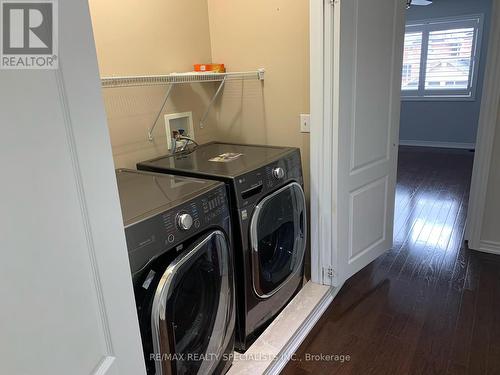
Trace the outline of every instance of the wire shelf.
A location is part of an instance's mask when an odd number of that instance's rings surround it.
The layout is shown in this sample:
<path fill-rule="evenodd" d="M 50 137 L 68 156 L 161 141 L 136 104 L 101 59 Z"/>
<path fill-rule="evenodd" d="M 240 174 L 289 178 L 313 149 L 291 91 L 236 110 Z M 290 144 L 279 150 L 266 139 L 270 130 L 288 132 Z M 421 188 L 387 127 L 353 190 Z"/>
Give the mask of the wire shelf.
<path fill-rule="evenodd" d="M 114 77 L 104 77 L 100 80 L 103 88 L 129 87 L 162 85 L 190 83 L 211 82 L 217 82 L 233 80 L 264 80 L 265 69 L 259 69 L 255 71 L 237 72 L 222 73 L 200 72 L 178 73 L 173 73 L 166 75 L 136 76 Z"/>
<path fill-rule="evenodd" d="M 200 128 L 204 128 L 204 123 L 212 107 L 227 81 L 234 80 L 257 80 L 264 81 L 265 69 L 259 69 L 255 71 L 222 73 L 202 72 L 174 73 L 166 75 L 134 76 L 116 77 L 105 77 L 101 78 L 101 83 L 103 88 L 137 87 L 169 85 L 164 98 L 164 99 L 152 125 L 148 131 L 148 140 L 152 142 L 154 140 L 153 136 L 153 132 L 159 119 L 165 108 L 174 87 L 178 84 L 209 82 L 220 82 L 219 86 L 212 98 L 207 108 L 200 121 Z"/>

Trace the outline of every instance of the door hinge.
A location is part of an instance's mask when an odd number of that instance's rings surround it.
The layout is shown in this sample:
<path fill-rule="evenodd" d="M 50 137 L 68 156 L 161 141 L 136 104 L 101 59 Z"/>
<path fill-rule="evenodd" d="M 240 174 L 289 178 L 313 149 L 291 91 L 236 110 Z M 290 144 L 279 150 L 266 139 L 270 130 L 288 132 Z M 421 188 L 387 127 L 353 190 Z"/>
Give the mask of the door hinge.
<path fill-rule="evenodd" d="M 339 0 L 329 0 L 330 5 L 333 6 L 336 4 L 337 4 L 341 1 Z"/>
<path fill-rule="evenodd" d="M 326 266 L 325 268 L 324 266 L 322 270 L 323 274 L 323 281 L 324 285 L 326 285 L 337 286 L 338 282 L 338 277 L 337 273 L 333 267 L 334 266 Z"/>
<path fill-rule="evenodd" d="M 323 268 L 323 272 L 324 278 L 330 278 L 330 279 L 335 277 L 335 271 L 333 267 L 332 266 L 328 266 Z"/>

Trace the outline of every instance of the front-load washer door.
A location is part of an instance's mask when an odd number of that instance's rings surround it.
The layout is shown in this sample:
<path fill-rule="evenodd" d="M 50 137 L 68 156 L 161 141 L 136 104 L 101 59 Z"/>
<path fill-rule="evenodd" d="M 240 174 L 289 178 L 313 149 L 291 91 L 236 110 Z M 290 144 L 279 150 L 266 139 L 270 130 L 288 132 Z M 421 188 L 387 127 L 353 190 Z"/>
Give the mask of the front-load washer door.
<path fill-rule="evenodd" d="M 301 270 L 306 246 L 306 213 L 305 196 L 302 188 L 299 184 L 294 182 L 278 190 L 264 198 L 256 207 L 253 214 L 250 229 L 252 253 L 252 273 L 254 292 L 261 298 L 267 298 L 275 293 L 291 278 Z"/>
<path fill-rule="evenodd" d="M 222 232 L 214 230 L 174 260 L 164 273 L 156 290 L 152 310 L 152 335 L 155 358 L 156 375 L 185 374 L 212 374 L 222 359 L 224 351 L 233 337 L 235 308 L 233 280 L 228 242 Z"/>

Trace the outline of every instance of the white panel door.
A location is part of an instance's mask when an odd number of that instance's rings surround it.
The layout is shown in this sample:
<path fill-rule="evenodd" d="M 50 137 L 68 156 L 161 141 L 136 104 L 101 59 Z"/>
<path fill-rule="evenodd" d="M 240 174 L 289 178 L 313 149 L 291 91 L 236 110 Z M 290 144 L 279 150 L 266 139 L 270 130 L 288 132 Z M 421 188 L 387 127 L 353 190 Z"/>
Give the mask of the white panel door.
<path fill-rule="evenodd" d="M 123 227 L 105 114 L 101 96 L 96 57 L 87 2 L 79 0 L 59 0 L 60 69 L 56 71 L 14 70 L 0 72 L 0 159 L 2 163 L 2 175 L 0 187 L 0 240 L 1 246 L 0 277 L 0 373 L 26 375 L 130 375 L 145 374 L 144 364 Z"/>
<path fill-rule="evenodd" d="M 334 6 L 335 20 L 334 35 L 338 48 L 333 90 L 334 110 L 333 120 L 338 132 L 337 149 L 338 161 L 336 177 L 337 185 L 337 209 L 334 218 L 338 237 L 337 268 L 340 281 L 348 278 L 392 247 L 392 241 L 400 108 L 400 85 L 404 36 L 405 0 L 342 0 Z"/>

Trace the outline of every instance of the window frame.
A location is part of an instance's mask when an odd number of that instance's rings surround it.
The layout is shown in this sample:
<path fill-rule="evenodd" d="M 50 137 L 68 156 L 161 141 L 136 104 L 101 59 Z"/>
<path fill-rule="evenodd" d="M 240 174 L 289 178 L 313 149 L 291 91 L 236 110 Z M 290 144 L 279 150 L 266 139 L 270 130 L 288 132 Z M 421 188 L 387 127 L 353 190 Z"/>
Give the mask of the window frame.
<path fill-rule="evenodd" d="M 474 101 L 476 97 L 477 85 L 481 51 L 481 46 L 483 27 L 483 20 L 484 16 L 481 14 L 473 14 L 471 15 L 429 19 L 407 22 L 405 29 L 405 35 L 410 32 L 422 32 L 419 79 L 418 88 L 415 90 L 408 89 L 404 91 L 401 87 L 401 99 L 404 101 Z M 425 81 L 427 65 L 428 45 L 430 32 L 434 31 L 458 28 L 474 27 L 475 33 L 472 46 L 471 63 L 469 74 L 469 87 L 466 89 L 437 90 L 425 89 Z"/>

